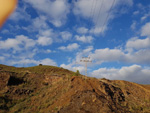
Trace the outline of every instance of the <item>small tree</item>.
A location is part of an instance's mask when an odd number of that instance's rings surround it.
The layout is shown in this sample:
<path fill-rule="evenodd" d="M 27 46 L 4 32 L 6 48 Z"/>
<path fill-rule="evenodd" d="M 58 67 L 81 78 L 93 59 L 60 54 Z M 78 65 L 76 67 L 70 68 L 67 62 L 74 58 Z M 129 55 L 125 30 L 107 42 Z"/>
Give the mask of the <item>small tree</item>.
<path fill-rule="evenodd" d="M 78 70 L 71 75 L 72 76 L 79 76 L 80 74 L 79 70 Z"/>
<path fill-rule="evenodd" d="M 79 76 L 80 74 L 79 70 L 77 70 L 75 74 L 75 76 Z"/>
<path fill-rule="evenodd" d="M 42 66 L 42 64 L 39 64 L 39 66 Z"/>

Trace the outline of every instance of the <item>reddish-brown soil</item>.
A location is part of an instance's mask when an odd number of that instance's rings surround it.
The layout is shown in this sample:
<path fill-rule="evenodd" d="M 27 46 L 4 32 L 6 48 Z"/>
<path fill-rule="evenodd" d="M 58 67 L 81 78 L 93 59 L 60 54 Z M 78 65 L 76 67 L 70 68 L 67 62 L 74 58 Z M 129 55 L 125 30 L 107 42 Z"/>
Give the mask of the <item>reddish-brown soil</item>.
<path fill-rule="evenodd" d="M 55 67 L 49 66 L 40 66 L 25 68 L 18 68 L 2 65 L 0 65 L 0 113 L 17 113 L 21 112 L 24 113 L 55 113 L 150 113 L 150 85 L 142 85 L 130 82 L 124 81 L 115 80 L 113 81 L 105 79 L 99 79 L 88 77 L 83 76 L 62 68 Z"/>

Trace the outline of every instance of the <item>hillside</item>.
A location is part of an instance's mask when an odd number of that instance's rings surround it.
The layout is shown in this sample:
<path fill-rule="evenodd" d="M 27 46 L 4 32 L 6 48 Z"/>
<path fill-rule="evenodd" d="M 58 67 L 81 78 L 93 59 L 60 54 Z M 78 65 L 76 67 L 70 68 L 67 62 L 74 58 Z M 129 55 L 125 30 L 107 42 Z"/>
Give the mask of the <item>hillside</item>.
<path fill-rule="evenodd" d="M 4 65 L 0 65 L 0 113 L 19 113 L 17 112 L 26 113 L 150 113 L 150 85 L 142 85 L 130 82 L 117 80 L 98 79 L 84 76 L 62 68 L 51 66 L 39 66 L 24 68 L 18 68 Z"/>

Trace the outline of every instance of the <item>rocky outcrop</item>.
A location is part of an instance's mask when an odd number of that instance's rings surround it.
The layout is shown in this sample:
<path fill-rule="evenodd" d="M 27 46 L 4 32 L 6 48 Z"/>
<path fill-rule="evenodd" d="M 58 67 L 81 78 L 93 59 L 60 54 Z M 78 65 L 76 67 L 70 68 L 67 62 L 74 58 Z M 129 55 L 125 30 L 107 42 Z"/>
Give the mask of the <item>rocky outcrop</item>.
<path fill-rule="evenodd" d="M 4 71 L 0 71 L 0 90 L 4 89 L 7 85 L 11 75 L 12 75 L 12 73 Z"/>

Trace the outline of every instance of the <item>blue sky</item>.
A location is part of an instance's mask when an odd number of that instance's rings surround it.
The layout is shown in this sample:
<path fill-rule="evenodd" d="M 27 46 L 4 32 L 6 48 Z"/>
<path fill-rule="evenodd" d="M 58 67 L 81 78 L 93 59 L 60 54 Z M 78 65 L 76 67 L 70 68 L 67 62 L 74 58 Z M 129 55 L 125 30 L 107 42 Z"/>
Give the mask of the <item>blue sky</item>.
<path fill-rule="evenodd" d="M 90 57 L 93 63 L 88 63 L 88 76 L 100 78 L 104 78 L 130 81 L 139 83 L 150 84 L 150 0 L 19 0 L 18 6 L 15 11 L 10 17 L 0 30 L 0 63 L 19 67 L 26 66 L 34 66 L 40 64 L 48 65 L 52 65 L 65 68 L 71 70 L 75 71 L 77 68 L 83 74 L 85 74 L 84 70 L 84 64 L 79 61 L 84 57 Z"/>

